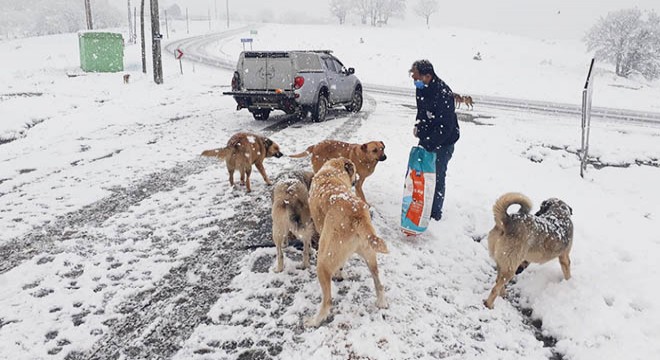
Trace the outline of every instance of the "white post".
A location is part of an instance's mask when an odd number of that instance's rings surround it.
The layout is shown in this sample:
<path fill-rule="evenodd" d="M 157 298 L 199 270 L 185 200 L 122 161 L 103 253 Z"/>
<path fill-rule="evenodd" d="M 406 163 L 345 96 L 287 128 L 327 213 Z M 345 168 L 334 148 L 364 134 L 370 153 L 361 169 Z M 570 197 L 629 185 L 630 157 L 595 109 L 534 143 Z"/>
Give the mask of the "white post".
<path fill-rule="evenodd" d="M 581 126 L 582 130 L 581 145 L 581 156 L 580 175 L 583 179 L 586 169 L 588 157 L 590 126 L 592 101 L 593 85 L 592 72 L 595 59 L 592 58 L 587 77 L 582 93 L 582 119 Z"/>

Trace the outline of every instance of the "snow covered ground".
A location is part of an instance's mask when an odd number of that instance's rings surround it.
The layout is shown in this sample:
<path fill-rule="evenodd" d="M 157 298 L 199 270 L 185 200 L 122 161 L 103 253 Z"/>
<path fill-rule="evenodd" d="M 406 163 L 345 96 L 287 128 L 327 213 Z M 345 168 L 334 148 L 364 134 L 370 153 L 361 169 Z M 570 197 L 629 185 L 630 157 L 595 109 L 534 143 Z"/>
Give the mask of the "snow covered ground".
<path fill-rule="evenodd" d="M 415 114 L 414 99 L 369 93 L 362 113 L 352 116 L 338 110 L 324 123 L 303 122 L 282 129 L 276 125 L 284 115 L 259 123 L 220 93 L 226 90 L 232 73 L 186 62 L 182 77 L 172 56 L 164 56 L 165 83 L 159 86 L 140 72 L 139 46 L 127 46 L 125 65 L 132 81 L 125 86 L 121 73 L 68 77 L 78 66 L 77 36 L 73 34 L 4 42 L 0 78 L 0 290 L 0 359 L 105 358 L 117 352 L 124 358 L 171 357 L 178 359 L 251 359 L 272 357 L 286 359 L 418 359 L 425 358 L 536 359 L 651 359 L 660 356 L 659 266 L 660 126 L 594 121 L 591 136 L 591 155 L 600 168 L 589 167 L 585 179 L 579 178 L 579 119 L 479 107 L 460 113 L 462 135 L 449 166 L 444 219 L 418 238 L 405 238 L 398 230 L 401 191 Z M 197 156 L 202 150 L 220 146 L 237 130 L 260 131 L 279 143 L 284 153 L 298 152 L 321 139 L 336 138 L 352 142 L 385 141 L 388 158 L 365 183 L 365 194 L 374 207 L 374 224 L 392 253 L 378 257 L 390 309 L 378 311 L 368 269 L 356 256 L 347 267 L 348 280 L 333 283 L 333 319 L 318 329 L 303 329 L 302 319 L 315 313 L 321 297 L 314 270 L 296 270 L 302 253 L 294 248 L 287 248 L 284 273 L 272 273 L 276 251 L 269 244 L 269 189 L 256 174 L 251 195 L 228 186 L 224 165 Z M 254 49 L 330 48 L 367 83 L 412 87 L 406 71 L 415 58 L 430 58 L 441 76 L 458 92 L 577 103 L 589 58 L 580 47 L 460 29 L 424 30 L 260 25 Z M 491 208 L 495 198 L 507 191 L 522 191 L 538 206 L 543 199 L 559 196 L 574 209 L 575 234 L 571 280 L 563 281 L 558 261 L 531 266 L 510 285 L 510 299 L 497 299 L 494 311 L 481 305 L 496 277 L 484 237 L 493 224 Z M 599 68 L 594 99 L 596 105 L 658 111 L 658 84 L 615 79 L 605 67 Z M 307 165 L 307 160 L 267 159 L 266 168 L 273 177 Z M 233 58 L 241 48 L 237 38 L 249 36 L 247 30 L 232 41 L 212 44 L 209 51 Z M 479 62 L 471 59 L 478 50 L 485 58 Z M 284 35 L 295 30 L 297 42 Z"/>

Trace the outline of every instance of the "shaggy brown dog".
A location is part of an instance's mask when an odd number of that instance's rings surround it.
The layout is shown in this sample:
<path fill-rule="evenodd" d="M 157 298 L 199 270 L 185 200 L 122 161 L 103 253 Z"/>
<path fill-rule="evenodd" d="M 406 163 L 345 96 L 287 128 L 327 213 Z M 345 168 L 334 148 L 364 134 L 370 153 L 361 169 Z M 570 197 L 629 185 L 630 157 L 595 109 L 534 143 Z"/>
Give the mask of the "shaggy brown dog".
<path fill-rule="evenodd" d="M 511 280 L 519 266 L 525 266 L 528 262 L 543 263 L 558 257 L 564 277 L 567 281 L 571 277 L 569 254 L 572 246 L 573 236 L 573 225 L 571 220 L 572 210 L 568 205 L 559 199 L 553 198 L 544 201 L 541 205 L 541 209 L 534 215 L 529 214 L 531 202 L 527 197 L 519 193 L 508 193 L 503 195 L 498 199 L 493 207 L 495 225 L 488 235 L 488 243 L 490 256 L 496 261 L 498 273 L 496 283 L 489 296 L 484 302 L 486 307 L 493 309 L 495 300 L 498 295 L 504 296 L 504 290 L 506 283 Z M 509 215 L 506 210 L 513 204 L 521 205 L 519 212 Z"/>
<path fill-rule="evenodd" d="M 303 244 L 303 263 L 301 268 L 305 269 L 309 267 L 310 249 L 312 238 L 316 233 L 310 211 L 308 198 L 309 198 L 308 190 L 311 184 L 311 180 L 314 174 L 311 172 L 293 172 L 290 178 L 281 180 L 276 183 L 273 189 L 272 220 L 272 230 L 273 242 L 275 243 L 277 252 L 277 267 L 273 270 L 280 273 L 283 269 L 283 253 L 282 248 L 288 244 L 289 235 L 292 235 L 301 240 Z"/>
<path fill-rule="evenodd" d="M 332 305 L 331 290 L 331 278 L 334 273 L 339 270 L 353 253 L 359 254 L 366 262 L 373 279 L 377 297 L 376 306 L 380 308 L 387 308 L 388 304 L 384 296 L 384 289 L 380 281 L 377 266 L 377 253 L 387 253 L 388 249 L 383 239 L 378 237 L 371 223 L 368 205 L 351 192 L 351 185 L 355 178 L 355 166 L 352 161 L 345 158 L 339 158 L 328 160 L 314 176 L 310 190 L 310 208 L 315 226 L 320 233 L 319 248 L 317 254 L 317 275 L 322 291 L 322 300 L 318 314 L 314 317 L 307 319 L 306 326 L 318 327 L 328 316 Z"/>
<path fill-rule="evenodd" d="M 374 141 L 362 144 L 354 144 L 333 140 L 325 140 L 315 145 L 309 146 L 304 152 L 289 156 L 293 158 L 300 158 L 312 155 L 311 159 L 314 172 L 318 172 L 327 160 L 342 157 L 349 159 L 354 163 L 358 178 L 355 188 L 356 193 L 362 200 L 366 202 L 362 187 L 366 178 L 373 173 L 378 162 L 385 161 L 387 157 L 384 152 L 385 146 L 382 141 Z"/>
<path fill-rule="evenodd" d="M 471 96 L 467 95 L 465 96 L 463 96 L 462 99 L 466 106 L 466 108 L 471 109 L 469 110 L 473 109 L 473 100 Z"/>
<path fill-rule="evenodd" d="M 226 147 L 222 148 L 207 150 L 203 151 L 201 155 L 209 157 L 216 157 L 220 159 L 224 159 L 229 173 L 229 181 L 232 186 L 234 185 L 234 171 L 239 170 L 241 185 L 245 184 L 247 192 L 251 192 L 250 180 L 250 176 L 252 169 L 252 165 L 255 165 L 267 184 L 272 185 L 263 166 L 263 160 L 268 157 L 280 157 L 284 155 L 279 150 L 279 145 L 266 137 L 254 134 L 241 132 L 233 135 L 228 141 Z"/>

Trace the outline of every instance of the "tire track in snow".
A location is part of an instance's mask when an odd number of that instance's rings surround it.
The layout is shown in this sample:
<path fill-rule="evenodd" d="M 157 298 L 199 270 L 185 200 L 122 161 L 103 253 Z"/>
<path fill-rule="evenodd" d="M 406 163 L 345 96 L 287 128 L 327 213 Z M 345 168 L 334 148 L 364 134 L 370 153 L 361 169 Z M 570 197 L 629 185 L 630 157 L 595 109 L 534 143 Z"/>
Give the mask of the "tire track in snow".
<path fill-rule="evenodd" d="M 0 246 L 0 274 L 7 272 L 23 262 L 43 253 L 50 254 L 59 254 L 58 243 L 77 237 L 84 237 L 83 228 L 87 225 L 100 226 L 104 221 L 117 214 L 125 211 L 132 206 L 157 193 L 169 191 L 185 184 L 187 177 L 201 172 L 214 163 L 197 158 L 177 164 L 172 168 L 165 169 L 146 176 L 142 181 L 127 187 L 118 187 L 111 190 L 113 194 L 80 209 L 61 216 L 52 222 L 36 228 L 20 238 L 8 241 Z M 261 130 L 262 134 L 269 135 L 282 130 L 298 122 L 293 117 L 283 117 L 283 119 Z"/>
<path fill-rule="evenodd" d="M 245 198 L 240 202 L 233 217 L 222 223 L 215 224 L 222 229 L 218 232 L 212 232 L 201 241 L 202 244 L 197 252 L 184 260 L 182 264 L 170 270 L 169 274 L 151 289 L 137 294 L 132 298 L 125 301 L 120 307 L 126 309 L 127 316 L 112 325 L 107 334 L 103 336 L 89 352 L 70 352 L 66 359 L 94 359 L 123 358 L 134 359 L 150 357 L 157 358 L 168 358 L 175 354 L 190 336 L 198 325 L 209 322 L 207 314 L 223 292 L 231 291 L 228 286 L 236 275 L 238 262 L 253 248 L 271 242 L 270 194 L 259 194 L 254 198 Z M 356 131 L 369 116 L 375 106 L 375 100 L 369 98 L 367 103 L 371 110 L 349 115 L 328 137 L 331 138 L 345 138 Z M 288 118 L 263 129 L 261 133 L 270 136 L 298 122 Z M 190 282 L 189 273 L 199 277 L 198 281 Z"/>

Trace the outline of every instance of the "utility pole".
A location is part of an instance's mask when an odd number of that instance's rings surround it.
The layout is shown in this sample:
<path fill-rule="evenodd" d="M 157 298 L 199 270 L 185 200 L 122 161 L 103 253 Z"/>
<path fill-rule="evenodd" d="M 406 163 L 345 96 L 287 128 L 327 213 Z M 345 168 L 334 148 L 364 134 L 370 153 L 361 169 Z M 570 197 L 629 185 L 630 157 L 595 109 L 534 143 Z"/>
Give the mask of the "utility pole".
<path fill-rule="evenodd" d="M 162 84 L 163 82 L 162 64 L 161 47 L 162 34 L 160 34 L 159 13 L 159 9 L 158 0 L 150 0 L 151 8 L 151 17 L 152 39 L 152 48 L 154 80 L 156 84 Z"/>
<path fill-rule="evenodd" d="M 228 1 L 230 0 L 226 0 L 226 12 L 227 28 L 231 27 L 230 26 L 229 9 L 229 5 Z"/>
<path fill-rule="evenodd" d="M 215 12 L 215 16 L 214 19 L 217 20 L 218 20 L 218 11 L 217 0 L 214 0 L 214 4 L 215 8 L 214 7 Z"/>
<path fill-rule="evenodd" d="M 189 34 L 189 17 L 188 8 L 186 8 L 186 20 L 187 30 L 187 34 Z"/>
<path fill-rule="evenodd" d="M 209 27 L 209 32 L 211 29 L 211 17 L 210 8 L 209 6 L 207 14 Z"/>
<path fill-rule="evenodd" d="M 147 73 L 146 64 L 146 52 L 145 35 L 144 16 L 145 0 L 141 0 L 140 22 L 141 32 L 141 50 L 142 68 L 142 72 L 146 74 Z"/>
<path fill-rule="evenodd" d="M 133 27 L 131 9 L 131 4 L 130 0 L 127 1 L 128 15 L 128 28 L 129 26 L 128 41 L 130 43 L 135 43 L 135 37 L 133 31 Z"/>
<path fill-rule="evenodd" d="M 93 28 L 92 14 L 91 9 L 90 0 L 85 0 L 84 4 L 85 6 L 86 21 L 87 25 L 87 30 L 92 30 Z"/>
<path fill-rule="evenodd" d="M 137 43 L 137 9 L 135 6 L 133 9 L 133 27 L 134 43 Z"/>
<path fill-rule="evenodd" d="M 167 39 L 169 39 L 169 34 L 168 19 L 167 12 L 168 11 L 164 10 L 165 23 L 166 33 Z"/>

